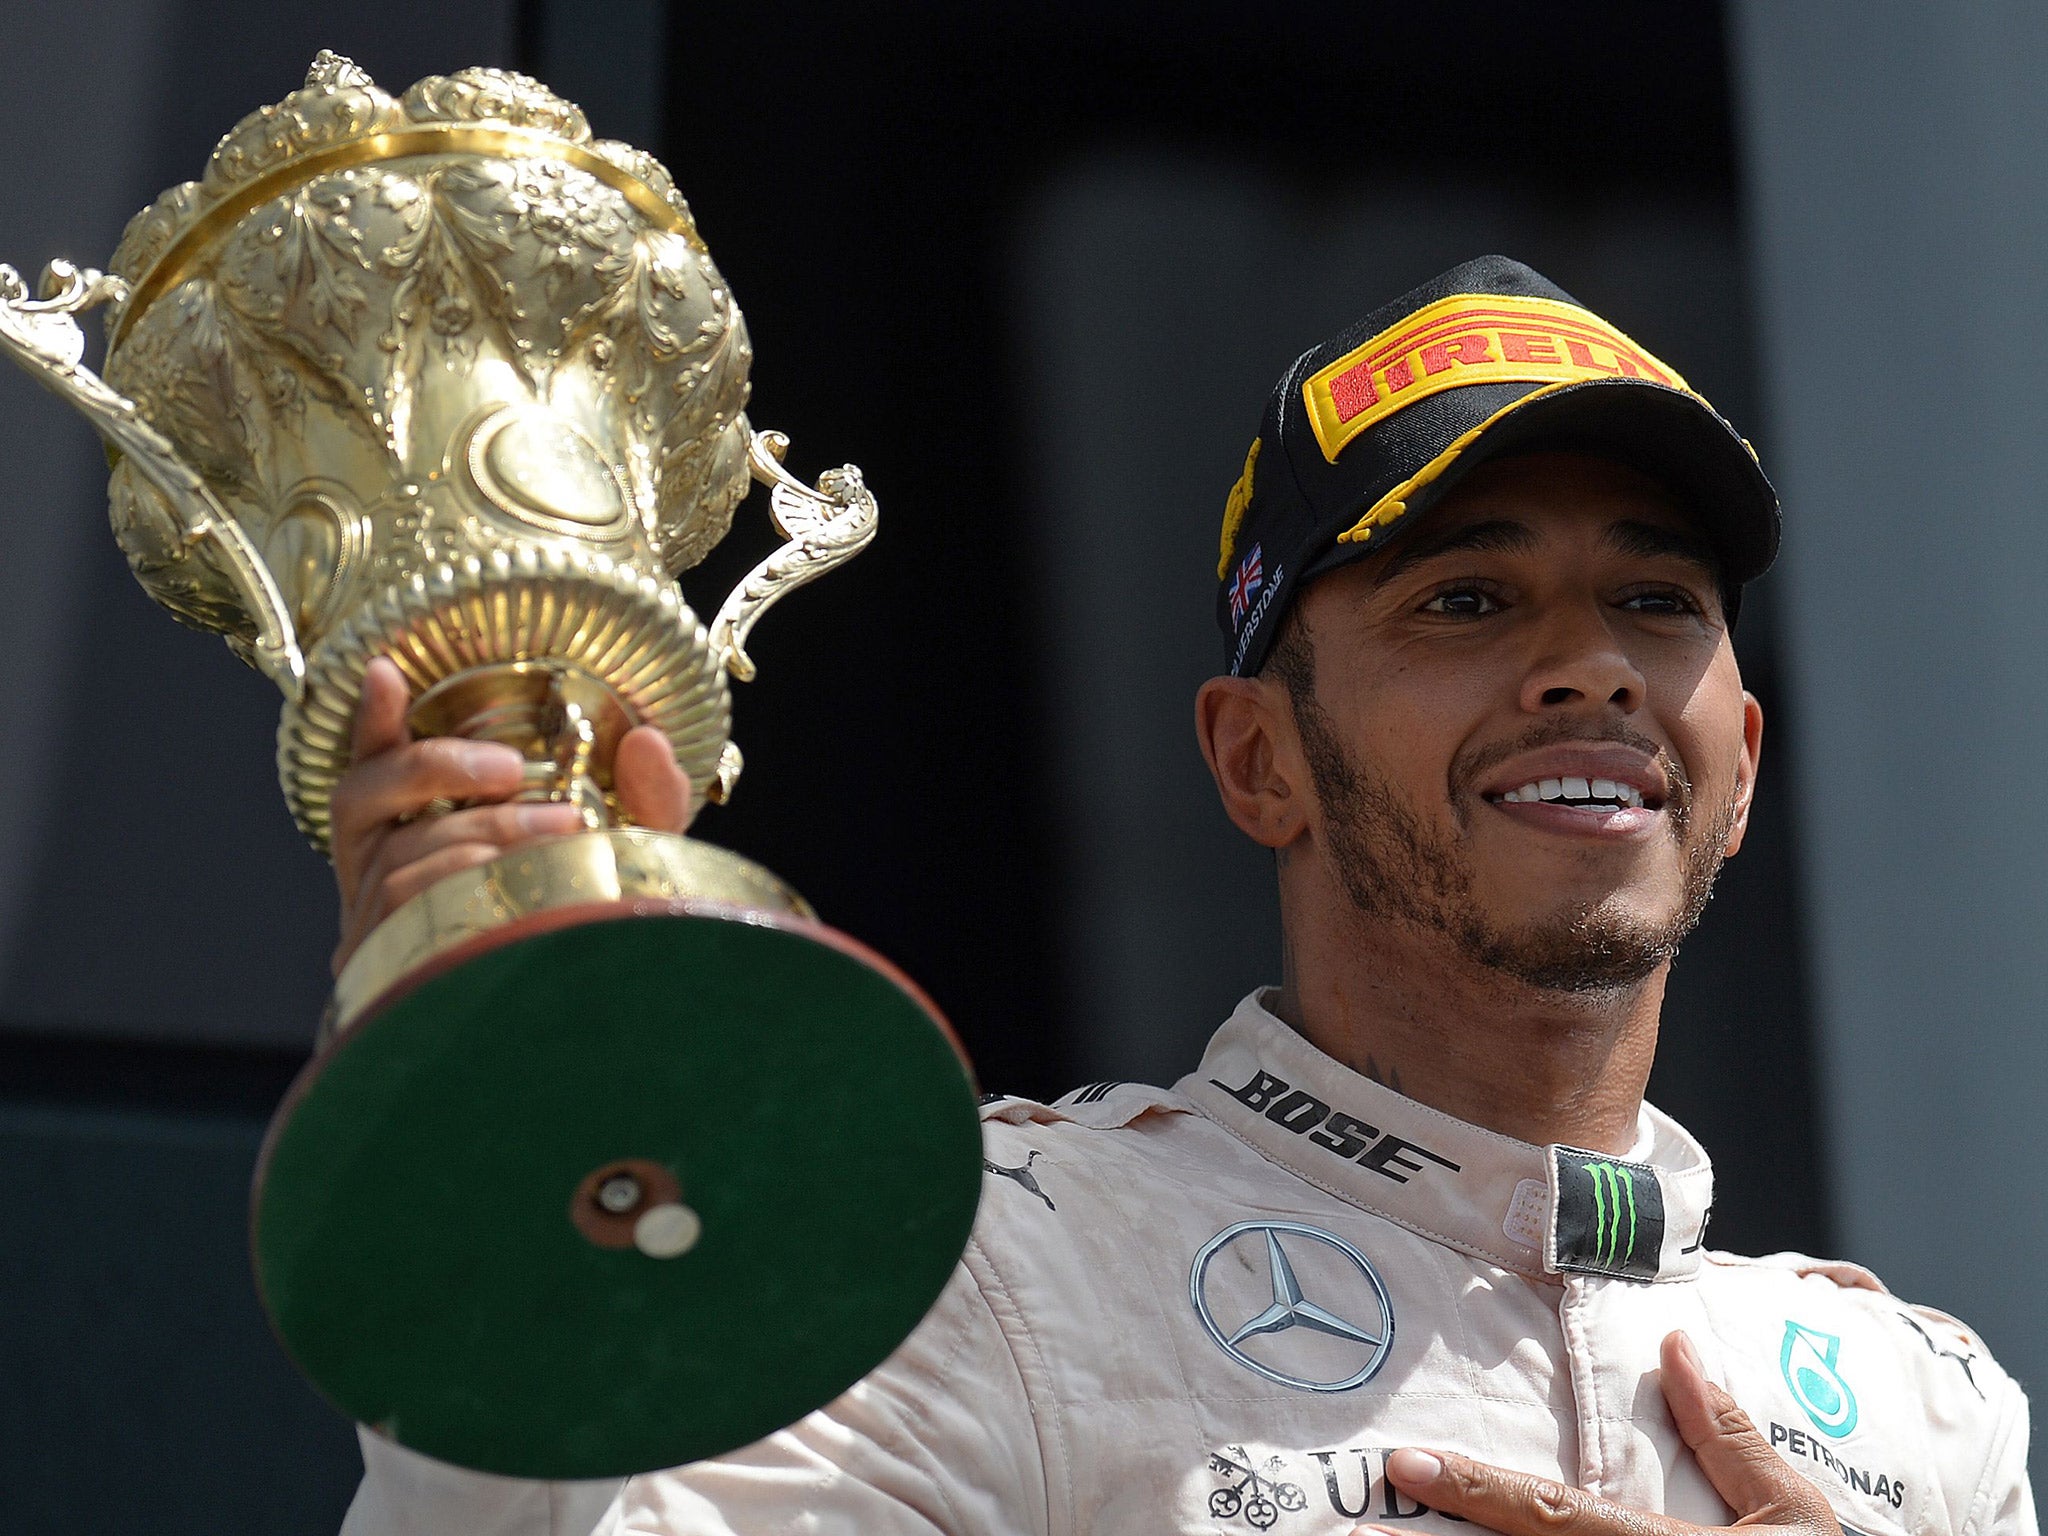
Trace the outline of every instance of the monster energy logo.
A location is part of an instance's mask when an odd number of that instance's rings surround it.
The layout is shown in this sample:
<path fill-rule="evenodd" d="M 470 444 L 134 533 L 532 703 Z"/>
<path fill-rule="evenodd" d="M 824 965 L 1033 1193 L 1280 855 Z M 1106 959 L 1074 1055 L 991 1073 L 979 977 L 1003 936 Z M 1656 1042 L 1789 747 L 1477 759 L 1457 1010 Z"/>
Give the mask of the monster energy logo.
<path fill-rule="evenodd" d="M 1638 1279 L 1655 1277 L 1665 1230 L 1662 1192 L 1653 1168 L 1563 1147 L 1556 1149 L 1557 1173 L 1556 1259 L 1560 1268 Z"/>
<path fill-rule="evenodd" d="M 1638 1217 L 1632 1176 L 1628 1170 L 1610 1161 L 1586 1163 L 1584 1171 L 1592 1177 L 1595 1208 L 1595 1258 L 1610 1267 L 1619 1267 L 1633 1256 L 1638 1229 Z"/>

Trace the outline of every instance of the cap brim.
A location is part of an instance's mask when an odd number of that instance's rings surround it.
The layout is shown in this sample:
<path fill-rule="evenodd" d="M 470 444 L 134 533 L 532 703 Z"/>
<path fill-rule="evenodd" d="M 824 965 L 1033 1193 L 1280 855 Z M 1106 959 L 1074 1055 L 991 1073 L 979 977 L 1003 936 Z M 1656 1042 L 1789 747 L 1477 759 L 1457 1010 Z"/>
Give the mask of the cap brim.
<path fill-rule="evenodd" d="M 1680 503 L 1715 547 L 1730 589 L 1763 574 L 1776 554 L 1780 525 L 1778 497 L 1747 444 L 1698 396 L 1643 380 L 1616 378 L 1535 391 L 1524 401 L 1501 412 L 1429 481 L 1408 494 L 1405 514 L 1382 529 L 1370 547 L 1338 545 L 1318 560 L 1306 575 L 1315 575 L 1382 549 L 1423 518 L 1430 508 L 1478 466 L 1511 455 L 1545 450 L 1582 452 L 1626 464 L 1658 482 Z"/>

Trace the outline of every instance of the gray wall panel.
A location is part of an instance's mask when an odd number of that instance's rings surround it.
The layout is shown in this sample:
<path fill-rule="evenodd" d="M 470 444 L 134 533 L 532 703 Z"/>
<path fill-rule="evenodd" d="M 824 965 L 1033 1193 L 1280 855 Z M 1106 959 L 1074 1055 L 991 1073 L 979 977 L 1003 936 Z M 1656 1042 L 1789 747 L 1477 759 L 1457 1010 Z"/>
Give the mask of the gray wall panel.
<path fill-rule="evenodd" d="M 2023 1378 L 2048 1378 L 2034 1277 L 2048 1264 L 2048 1223 L 2024 1192 L 2048 1175 L 2037 1119 L 2048 1071 L 2047 804 L 2037 780 L 2048 745 L 2048 432 L 2048 159 L 2048 18 L 2037 5 L 1745 1 L 1734 8 L 1775 462 L 1788 513 L 1781 583 L 1800 763 L 1800 828 L 1807 853 L 1829 1152 L 1845 1247 L 1902 1292 L 1964 1315 Z"/>
<path fill-rule="evenodd" d="M 0 365 L 0 463 L 6 467 L 0 505 L 6 555 L 0 566 L 0 701 L 15 745 L 7 795 L 0 795 L 0 1001 L 7 997 L 13 933 L 37 908 L 33 876 L 46 825 L 68 801 L 68 704 L 81 651 L 87 553 L 106 535 L 105 466 L 95 440 L 70 410 L 10 366 Z M 0 177 L 0 258 L 32 282 L 46 260 L 62 255 L 97 264 L 111 251 L 127 218 L 148 194 L 164 46 L 174 22 L 169 7 L 140 0 L 83 0 L 73 7 L 31 6 L 10 13 L 0 61 L 0 142 L 6 157 Z"/>

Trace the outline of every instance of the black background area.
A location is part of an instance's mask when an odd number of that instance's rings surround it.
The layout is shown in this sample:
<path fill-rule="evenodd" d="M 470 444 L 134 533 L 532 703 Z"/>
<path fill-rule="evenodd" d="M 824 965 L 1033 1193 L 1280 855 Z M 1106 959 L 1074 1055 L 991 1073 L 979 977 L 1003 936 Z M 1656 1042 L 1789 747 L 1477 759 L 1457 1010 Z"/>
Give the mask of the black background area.
<path fill-rule="evenodd" d="M 1094 149 L 1152 146 L 1249 156 L 1280 183 L 1316 188 L 1378 177 L 1539 182 L 1568 210 L 1599 192 L 1680 188 L 1733 206 L 1736 194 L 1721 20 L 1717 6 L 1469 5 L 1454 23 L 1436 8 L 986 4 L 973 10 L 920 3 L 891 7 L 680 7 L 674 12 L 667 160 L 746 311 L 757 348 L 753 420 L 791 433 L 802 473 L 857 457 L 884 502 L 884 536 L 854 564 L 794 598 L 759 630 L 760 682 L 739 690 L 736 732 L 750 763 L 735 803 L 699 825 L 787 875 L 832 918 L 905 964 L 954 1017 L 988 1088 L 1044 1098 L 1077 1081 L 1056 920 L 1062 876 L 1053 851 L 1063 801 L 1087 788 L 1052 781 L 1048 738 L 1061 727 L 1058 691 L 1033 654 L 1030 440 L 1011 303 L 1017 213 L 1048 179 Z M 1678 966 L 1654 1097 L 1702 1136 L 1722 1171 L 1715 1240 L 1750 1249 L 1827 1246 L 1820 1182 L 1783 1173 L 1815 1168 L 1811 1053 L 1799 954 L 1781 737 L 1748 851 L 1730 868 L 1706 925 Z M 738 533 L 684 584 L 698 600 L 727 586 L 767 545 L 749 505 Z M 1752 687 L 1779 700 L 1767 586 L 1750 594 L 1741 646 Z M 1211 539 L 1214 507 L 1191 511 L 1190 538 Z"/>

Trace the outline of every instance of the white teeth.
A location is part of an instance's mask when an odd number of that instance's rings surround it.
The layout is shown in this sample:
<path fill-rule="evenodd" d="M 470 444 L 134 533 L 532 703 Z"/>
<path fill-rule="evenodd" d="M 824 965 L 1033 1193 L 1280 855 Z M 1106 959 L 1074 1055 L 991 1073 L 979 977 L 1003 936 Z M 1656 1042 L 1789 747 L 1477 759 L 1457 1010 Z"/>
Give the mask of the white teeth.
<path fill-rule="evenodd" d="M 1503 803 L 1574 802 L 1603 802 L 1628 808 L 1643 809 L 1645 802 L 1640 790 L 1614 780 L 1567 777 L 1534 781 L 1503 793 L 1500 798 Z"/>

